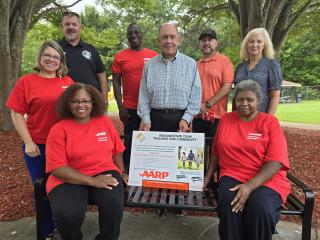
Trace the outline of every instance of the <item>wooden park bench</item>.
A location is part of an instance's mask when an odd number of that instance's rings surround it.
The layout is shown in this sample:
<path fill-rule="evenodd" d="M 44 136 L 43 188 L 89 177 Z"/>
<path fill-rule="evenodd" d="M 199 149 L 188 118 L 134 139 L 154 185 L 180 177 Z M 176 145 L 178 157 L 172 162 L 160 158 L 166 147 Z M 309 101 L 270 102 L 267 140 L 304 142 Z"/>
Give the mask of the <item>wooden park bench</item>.
<path fill-rule="evenodd" d="M 134 186 L 127 186 L 124 192 L 125 196 L 124 201 L 124 205 L 127 207 L 142 208 L 159 208 L 176 209 L 198 211 L 206 211 L 217 212 L 217 200 L 216 183 L 212 182 L 208 187 L 208 191 L 193 191 L 151 188 L 146 188 Z M 312 190 L 303 182 L 289 173 L 287 176 L 290 181 L 292 186 L 292 191 L 288 197 L 287 202 L 282 205 L 281 214 L 299 216 L 302 220 L 302 229 L 301 240 L 311 240 L 312 220 L 312 215 L 314 203 L 314 195 Z M 44 214 L 42 206 L 43 199 L 46 198 L 44 180 L 40 177 L 36 182 L 34 191 L 39 193 L 36 218 L 37 240 L 43 240 L 42 232 L 44 219 Z M 206 154 L 208 158 L 211 139 L 206 139 Z"/>

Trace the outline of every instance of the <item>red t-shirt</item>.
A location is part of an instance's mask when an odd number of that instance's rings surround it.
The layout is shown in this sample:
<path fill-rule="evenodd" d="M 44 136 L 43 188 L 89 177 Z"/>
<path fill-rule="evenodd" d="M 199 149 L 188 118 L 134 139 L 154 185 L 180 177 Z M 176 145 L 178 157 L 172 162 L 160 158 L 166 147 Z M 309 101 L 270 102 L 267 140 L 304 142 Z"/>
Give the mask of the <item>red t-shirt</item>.
<path fill-rule="evenodd" d="M 234 178 L 242 182 L 247 182 L 257 174 L 265 163 L 269 161 L 279 161 L 283 166 L 271 179 L 263 184 L 269 187 L 280 194 L 284 203 L 290 191 L 290 185 L 286 177 L 286 173 L 290 167 L 288 158 L 287 145 L 285 137 L 278 121 L 274 116 L 265 113 L 261 113 L 253 120 L 249 122 L 242 121 L 239 117 L 237 112 L 232 112 L 224 115 L 219 124 L 215 140 L 212 147 L 212 151 L 218 156 L 220 168 L 220 178 L 226 175 Z"/>
<path fill-rule="evenodd" d="M 55 106 L 57 100 L 61 94 L 66 88 L 74 83 L 70 77 L 66 76 L 62 78 L 57 77 L 55 78 L 45 78 L 38 75 L 38 74 L 33 73 L 21 77 L 16 83 L 7 101 L 6 106 L 11 109 L 21 114 L 27 114 L 26 125 L 33 141 L 39 144 L 44 144 L 46 140 L 51 127 L 57 122 L 56 105 Z"/>
<path fill-rule="evenodd" d="M 137 109 L 139 90 L 142 72 L 143 71 L 144 63 L 146 62 L 158 54 L 158 53 L 152 50 L 145 48 L 139 51 L 135 51 L 130 48 L 122 51 L 116 54 L 114 60 L 112 64 L 112 73 L 121 74 L 123 83 L 123 103 L 126 108 Z"/>
<path fill-rule="evenodd" d="M 202 87 L 202 98 L 201 102 L 206 102 L 210 99 L 220 90 L 224 83 L 232 83 L 234 78 L 233 66 L 229 58 L 217 52 L 217 53 L 213 55 L 210 59 L 202 59 L 197 62 L 198 69 L 200 76 Z M 225 95 L 221 100 L 212 106 L 208 111 L 208 112 L 212 113 L 216 117 L 220 119 L 227 111 L 227 103 L 228 99 Z"/>
<path fill-rule="evenodd" d="M 92 118 L 88 123 L 82 124 L 78 123 L 72 119 L 64 119 L 55 124 L 50 131 L 46 145 L 46 172 L 49 173 L 58 168 L 64 166 L 69 166 L 83 174 L 92 176 L 109 170 L 117 170 L 121 175 L 121 172 L 113 161 L 113 156 L 124 151 L 124 146 L 120 137 L 111 120 L 105 116 L 100 117 Z M 47 181 L 47 194 L 55 187 L 63 183 L 64 182 L 52 175 L 50 175 Z"/>

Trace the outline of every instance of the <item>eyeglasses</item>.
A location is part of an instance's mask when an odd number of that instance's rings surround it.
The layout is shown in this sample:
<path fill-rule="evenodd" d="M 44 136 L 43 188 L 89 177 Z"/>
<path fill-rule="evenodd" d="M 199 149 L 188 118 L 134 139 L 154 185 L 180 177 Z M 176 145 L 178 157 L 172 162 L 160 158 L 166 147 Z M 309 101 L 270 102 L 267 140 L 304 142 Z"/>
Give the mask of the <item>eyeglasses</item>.
<path fill-rule="evenodd" d="M 75 99 L 71 100 L 71 105 L 78 106 L 82 104 L 83 105 L 87 106 L 91 104 L 92 104 L 92 100 L 88 99 L 78 100 Z"/>
<path fill-rule="evenodd" d="M 60 61 L 61 59 L 61 57 L 59 56 L 55 56 L 48 54 L 44 54 L 41 56 L 48 60 L 52 59 L 52 60 L 56 61 Z"/>

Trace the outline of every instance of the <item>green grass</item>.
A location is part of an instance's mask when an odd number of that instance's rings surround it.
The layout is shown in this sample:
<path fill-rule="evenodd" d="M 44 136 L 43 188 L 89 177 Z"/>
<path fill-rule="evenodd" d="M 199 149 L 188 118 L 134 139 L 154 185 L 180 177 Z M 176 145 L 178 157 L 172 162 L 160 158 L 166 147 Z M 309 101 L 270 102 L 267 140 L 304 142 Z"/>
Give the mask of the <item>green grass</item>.
<path fill-rule="evenodd" d="M 300 103 L 287 103 L 279 104 L 278 106 L 276 115 L 280 121 L 295 122 L 302 123 L 319 124 L 320 126 L 320 101 L 303 101 Z M 118 110 L 117 105 L 115 100 L 111 100 L 109 103 L 108 112 L 118 112 Z M 228 111 L 232 110 L 231 109 L 231 105 L 229 103 L 228 105 Z"/>
<path fill-rule="evenodd" d="M 320 101 L 303 101 L 300 103 L 287 103 L 279 104 L 277 110 L 276 115 L 280 121 L 295 122 L 303 123 L 320 124 Z"/>
<path fill-rule="evenodd" d="M 117 113 L 119 111 L 115 100 L 111 100 L 112 101 L 109 101 L 108 107 L 108 111 L 106 112 L 113 113 Z"/>

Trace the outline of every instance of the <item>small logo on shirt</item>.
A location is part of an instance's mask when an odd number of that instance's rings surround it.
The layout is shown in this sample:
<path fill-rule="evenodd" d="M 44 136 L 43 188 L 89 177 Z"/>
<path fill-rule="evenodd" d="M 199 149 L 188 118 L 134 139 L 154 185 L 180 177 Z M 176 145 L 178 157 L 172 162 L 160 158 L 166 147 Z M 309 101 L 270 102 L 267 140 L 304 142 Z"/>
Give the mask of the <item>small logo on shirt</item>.
<path fill-rule="evenodd" d="M 89 60 L 91 60 L 91 53 L 89 51 L 85 50 L 83 51 L 82 52 L 82 56 Z"/>
<path fill-rule="evenodd" d="M 95 136 L 97 137 L 97 141 L 100 142 L 106 142 L 107 140 L 106 132 L 97 132 Z"/>
<path fill-rule="evenodd" d="M 261 133 L 248 133 L 248 135 L 247 139 L 250 140 L 257 140 L 261 139 L 262 135 Z"/>

